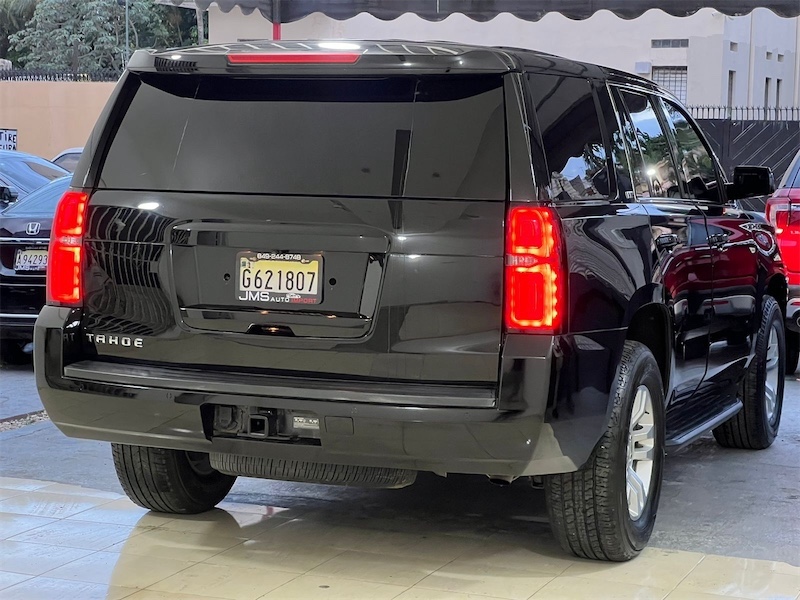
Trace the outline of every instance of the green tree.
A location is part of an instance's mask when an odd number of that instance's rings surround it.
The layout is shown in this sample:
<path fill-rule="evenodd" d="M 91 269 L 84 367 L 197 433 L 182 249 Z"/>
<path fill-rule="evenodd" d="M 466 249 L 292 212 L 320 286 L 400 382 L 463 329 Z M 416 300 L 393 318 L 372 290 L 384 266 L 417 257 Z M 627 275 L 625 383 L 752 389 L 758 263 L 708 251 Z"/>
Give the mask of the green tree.
<path fill-rule="evenodd" d="M 20 62 L 27 68 L 79 71 L 110 70 L 121 72 L 124 66 L 125 50 L 125 7 L 114 0 L 39 0 L 32 17 L 22 30 L 10 36 L 12 47 L 18 53 Z M 157 5 L 151 0 L 129 0 L 130 28 L 130 51 L 140 48 L 181 46 L 190 39 L 194 19 L 191 11 L 183 11 L 188 17 L 181 14 L 177 8 Z"/>
<path fill-rule="evenodd" d="M 16 61 L 17 57 L 16 53 L 10 51 L 10 36 L 18 32 L 24 28 L 26 23 L 32 18 L 37 0 L 0 0 L 0 58 Z"/>

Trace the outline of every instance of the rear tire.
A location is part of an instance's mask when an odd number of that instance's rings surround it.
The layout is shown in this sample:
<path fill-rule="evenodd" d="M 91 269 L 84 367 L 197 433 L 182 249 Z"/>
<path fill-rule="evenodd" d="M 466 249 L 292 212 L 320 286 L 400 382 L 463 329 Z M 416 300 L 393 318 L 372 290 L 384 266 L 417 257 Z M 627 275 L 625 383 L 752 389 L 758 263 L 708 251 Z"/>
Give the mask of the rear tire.
<path fill-rule="evenodd" d="M 612 393 L 612 410 L 606 430 L 586 464 L 576 472 L 545 476 L 544 481 L 548 510 L 552 529 L 564 550 L 583 558 L 613 561 L 627 561 L 638 555 L 648 542 L 654 526 L 660 494 L 664 455 L 664 398 L 660 370 L 650 350 L 640 342 L 626 341 L 617 374 L 616 386 Z"/>
<path fill-rule="evenodd" d="M 745 376 L 741 389 L 740 398 L 743 404 L 743 409 L 732 418 L 713 430 L 714 437 L 721 446 L 744 449 L 764 449 L 770 446 L 776 437 L 780 424 L 786 367 L 786 344 L 782 313 L 776 299 L 766 295 L 763 302 L 761 322 L 756 339 L 755 355 Z"/>
<path fill-rule="evenodd" d="M 235 482 L 236 477 L 223 474 L 211 468 L 208 454 L 130 445 L 112 444 L 112 454 L 118 478 L 127 496 L 136 504 L 152 511 L 175 514 L 194 514 L 207 511 L 223 500 Z"/>
<path fill-rule="evenodd" d="M 800 359 L 800 332 L 786 330 L 786 375 L 793 375 L 797 370 Z"/>

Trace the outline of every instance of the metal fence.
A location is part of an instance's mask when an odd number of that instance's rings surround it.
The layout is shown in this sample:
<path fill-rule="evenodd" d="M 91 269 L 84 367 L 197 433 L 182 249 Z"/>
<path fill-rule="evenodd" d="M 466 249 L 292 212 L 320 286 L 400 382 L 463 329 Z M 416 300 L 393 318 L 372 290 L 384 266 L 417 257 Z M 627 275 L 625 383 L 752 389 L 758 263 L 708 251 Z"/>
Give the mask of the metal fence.
<path fill-rule="evenodd" d="M 55 81 L 78 82 L 116 82 L 121 74 L 114 70 L 98 70 L 86 72 L 80 72 L 76 73 L 64 71 L 58 71 L 31 69 L 0 69 L 0 81 Z"/>
<path fill-rule="evenodd" d="M 735 167 L 741 165 L 760 165 L 770 167 L 778 179 L 783 175 L 800 146 L 800 121 L 766 121 L 762 120 L 736 121 L 729 119 L 698 119 L 698 123 L 705 133 L 718 156 L 726 172 L 730 175 Z"/>
<path fill-rule="evenodd" d="M 736 121 L 800 121 L 800 107 L 763 107 L 750 106 L 734 107 L 720 106 L 694 105 L 687 108 L 696 119 L 726 119 Z"/>

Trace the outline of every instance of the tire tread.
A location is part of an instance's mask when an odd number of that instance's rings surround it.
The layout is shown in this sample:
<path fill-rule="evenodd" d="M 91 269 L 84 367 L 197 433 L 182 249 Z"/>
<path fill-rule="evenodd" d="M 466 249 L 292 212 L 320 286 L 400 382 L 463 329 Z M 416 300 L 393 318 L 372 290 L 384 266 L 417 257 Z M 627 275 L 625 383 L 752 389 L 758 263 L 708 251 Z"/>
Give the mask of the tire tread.
<path fill-rule="evenodd" d="M 126 495 L 137 505 L 158 512 L 178 514 L 192 514 L 207 511 L 222 500 L 234 483 L 235 477 L 218 473 L 214 473 L 204 479 L 191 471 L 185 453 L 177 450 L 120 444 L 112 444 L 112 456 L 119 481 Z M 196 481 L 187 481 L 187 477 Z"/>

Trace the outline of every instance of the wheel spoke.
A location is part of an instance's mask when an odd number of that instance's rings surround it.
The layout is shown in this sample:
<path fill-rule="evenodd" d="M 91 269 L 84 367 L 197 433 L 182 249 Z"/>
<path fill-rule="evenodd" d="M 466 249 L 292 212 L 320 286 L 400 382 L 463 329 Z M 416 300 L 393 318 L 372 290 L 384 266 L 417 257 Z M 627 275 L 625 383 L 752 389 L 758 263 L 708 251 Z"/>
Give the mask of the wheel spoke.
<path fill-rule="evenodd" d="M 776 404 L 776 394 L 775 390 L 768 380 L 765 384 L 765 402 L 766 406 L 767 418 L 771 420 L 773 418 Z"/>
<path fill-rule="evenodd" d="M 628 493 L 629 509 L 633 509 L 636 518 L 641 515 L 645 504 L 647 492 L 644 483 L 637 473 L 632 467 L 627 468 L 627 479 Z"/>
<path fill-rule="evenodd" d="M 631 417 L 630 426 L 631 432 L 634 429 L 646 412 L 646 398 L 647 392 L 646 388 L 640 387 L 637 391 L 634 399 Z"/>
<path fill-rule="evenodd" d="M 635 444 L 642 444 L 650 440 L 654 437 L 654 424 L 644 423 L 639 425 L 639 426 L 636 430 L 632 432 L 632 439 Z"/>
<path fill-rule="evenodd" d="M 632 454 L 633 461 L 650 461 L 654 460 L 655 456 L 655 450 L 654 446 L 650 445 L 644 445 L 635 448 Z"/>

